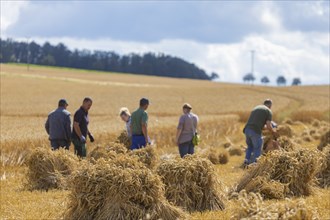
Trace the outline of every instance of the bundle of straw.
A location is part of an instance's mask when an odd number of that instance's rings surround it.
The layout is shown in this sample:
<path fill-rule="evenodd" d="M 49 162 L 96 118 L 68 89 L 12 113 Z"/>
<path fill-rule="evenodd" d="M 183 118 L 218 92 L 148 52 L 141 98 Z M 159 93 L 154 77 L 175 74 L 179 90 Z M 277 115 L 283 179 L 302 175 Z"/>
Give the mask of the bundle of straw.
<path fill-rule="evenodd" d="M 110 144 L 106 146 L 106 149 L 109 151 L 113 151 L 117 153 L 118 154 L 124 154 L 128 152 L 127 148 L 122 144 L 113 142 L 111 143 Z"/>
<path fill-rule="evenodd" d="M 221 184 L 217 178 L 213 165 L 206 159 L 200 158 L 195 155 L 189 155 L 181 159 L 181 158 L 163 161 L 158 167 L 157 172 L 161 177 L 165 185 L 165 194 L 167 199 L 171 202 L 191 212 L 194 211 L 217 210 L 223 210 L 225 207 L 222 196 L 222 192 Z"/>
<path fill-rule="evenodd" d="M 129 152 L 129 155 L 133 157 L 136 157 L 136 159 L 146 165 L 149 169 L 153 169 L 157 163 L 158 157 L 155 151 L 154 147 L 148 146 L 147 147 L 136 150 Z"/>
<path fill-rule="evenodd" d="M 312 194 L 315 185 L 316 175 L 320 169 L 320 158 L 317 151 L 313 151 L 304 149 L 300 149 L 288 152 L 282 150 L 269 152 L 266 156 L 261 157 L 257 164 L 248 171 L 239 182 L 237 189 L 237 193 L 244 189 L 248 192 L 260 193 L 263 197 L 268 199 L 289 197 L 294 196 L 307 196 Z"/>
<path fill-rule="evenodd" d="M 98 159 L 95 164 L 85 163 L 76 171 L 70 180 L 70 188 L 69 207 L 65 214 L 65 219 L 131 219 L 177 219 L 185 218 L 186 214 L 180 209 L 172 205 L 165 199 L 164 192 L 164 188 L 163 184 L 158 176 L 154 174 L 141 163 L 134 158 L 123 155 L 117 155 L 117 157 L 111 160 Z"/>
<path fill-rule="evenodd" d="M 328 145 L 330 145 L 330 130 L 329 130 L 321 136 L 320 144 L 318 145 L 318 149 L 321 150 L 327 146 Z"/>
<path fill-rule="evenodd" d="M 232 146 L 227 149 L 230 156 L 239 156 L 243 155 L 243 151 L 241 147 L 236 146 Z"/>
<path fill-rule="evenodd" d="M 66 177 L 70 175 L 73 171 L 77 167 L 79 159 L 75 155 L 68 151 L 62 149 L 55 151 L 51 151 L 50 149 L 38 148 L 32 152 L 29 156 L 26 161 L 26 165 L 28 166 L 27 181 L 27 188 L 31 190 L 47 190 L 53 188 L 66 189 Z"/>
<path fill-rule="evenodd" d="M 290 126 L 286 124 L 282 125 L 279 125 L 277 129 L 276 129 L 279 136 L 283 136 L 292 137 L 293 135 L 293 131 L 291 127 L 292 126 Z"/>
<path fill-rule="evenodd" d="M 97 147 L 92 150 L 88 155 L 88 159 L 89 157 L 91 161 L 94 162 L 99 159 L 101 158 L 114 159 L 112 158 L 116 157 L 116 152 L 111 150 L 110 148 L 106 147 L 97 146 Z"/>
<path fill-rule="evenodd" d="M 298 219 L 311 220 L 318 219 L 318 212 L 312 207 L 307 205 L 303 200 L 295 201 L 287 199 L 283 202 L 279 202 L 270 204 L 266 204 L 260 194 L 251 193 L 247 193 L 244 191 L 238 195 L 238 200 L 237 204 L 239 208 L 232 217 L 232 219 L 276 219 L 281 220 L 292 219 Z"/>
<path fill-rule="evenodd" d="M 127 148 L 125 149 L 130 150 L 131 144 L 131 138 L 129 138 L 127 133 L 126 131 L 122 131 L 118 137 L 117 138 L 116 143 L 124 144 L 123 145 Z"/>
<path fill-rule="evenodd" d="M 323 154 L 323 161 L 321 169 L 318 175 L 318 177 L 319 185 L 324 188 L 329 187 L 330 187 L 330 145 L 326 146 L 328 147 L 323 148 L 322 154 Z"/>
<path fill-rule="evenodd" d="M 219 160 L 219 163 L 222 164 L 227 164 L 229 161 L 229 155 L 227 151 L 221 151 L 218 156 Z"/>
<path fill-rule="evenodd" d="M 216 165 L 217 164 L 224 164 L 228 163 L 229 159 L 229 155 L 227 151 L 223 149 L 214 148 L 210 147 L 203 150 L 203 152 L 201 152 L 201 156 L 210 160 L 210 162 Z"/>
<path fill-rule="evenodd" d="M 209 159 L 211 163 L 215 164 L 219 164 L 219 159 L 218 154 L 215 148 L 209 148 L 203 153 L 206 155 L 202 155 L 205 157 Z"/>
<path fill-rule="evenodd" d="M 278 138 L 277 141 L 280 148 L 286 151 L 293 151 L 296 147 L 296 146 L 291 140 L 291 139 L 285 136 L 282 136 Z"/>

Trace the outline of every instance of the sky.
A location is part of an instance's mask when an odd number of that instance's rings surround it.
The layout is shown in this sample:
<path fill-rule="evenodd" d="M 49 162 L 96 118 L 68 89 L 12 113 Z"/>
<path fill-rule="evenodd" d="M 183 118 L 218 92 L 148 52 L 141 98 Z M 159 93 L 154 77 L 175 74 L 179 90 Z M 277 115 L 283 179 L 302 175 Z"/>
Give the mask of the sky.
<path fill-rule="evenodd" d="M 22 40 L 33 40 L 39 43 L 50 42 L 54 44 L 62 42 L 72 49 L 109 50 L 122 54 L 153 52 L 167 54 L 180 57 L 199 66 L 209 73 L 215 72 L 220 75 L 220 81 L 229 82 L 242 82 L 242 77 L 251 70 L 251 50 L 255 51 L 254 73 L 258 83 L 263 76 L 268 76 L 274 85 L 278 76 L 284 75 L 290 84 L 294 77 L 301 77 L 303 84 L 330 84 L 329 60 L 330 22 L 330 1 L 161 1 L 12 1 L 1 0 L 1 37 Z"/>

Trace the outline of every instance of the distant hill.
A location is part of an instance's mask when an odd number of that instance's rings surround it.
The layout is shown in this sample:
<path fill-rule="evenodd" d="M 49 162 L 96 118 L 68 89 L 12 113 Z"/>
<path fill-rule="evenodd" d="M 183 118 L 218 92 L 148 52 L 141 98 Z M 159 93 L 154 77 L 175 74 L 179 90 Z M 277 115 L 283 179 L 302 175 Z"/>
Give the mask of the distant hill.
<path fill-rule="evenodd" d="M 60 43 L 54 46 L 47 42 L 42 45 L 40 45 L 32 41 L 31 43 L 24 42 L 20 42 L 10 39 L 4 40 L 0 38 L 1 43 L 0 60 L 1 63 L 28 63 L 41 65 L 76 68 L 91 70 L 95 70 L 117 72 L 159 76 L 179 78 L 184 78 L 208 80 L 212 80 L 218 78 L 218 76 L 215 72 L 209 75 L 202 69 L 193 64 L 186 61 L 180 58 L 162 54 L 147 53 L 142 55 L 132 53 L 132 54 L 121 56 L 115 52 L 111 51 L 104 51 L 76 50 L 72 51 L 67 48 L 64 44 Z"/>

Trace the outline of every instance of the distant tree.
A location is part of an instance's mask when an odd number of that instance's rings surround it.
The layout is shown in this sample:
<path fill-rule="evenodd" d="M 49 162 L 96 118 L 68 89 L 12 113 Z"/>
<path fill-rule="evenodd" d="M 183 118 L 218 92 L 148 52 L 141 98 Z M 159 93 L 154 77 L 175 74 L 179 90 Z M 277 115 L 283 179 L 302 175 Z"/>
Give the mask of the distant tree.
<path fill-rule="evenodd" d="M 295 86 L 301 85 L 301 83 L 302 83 L 300 78 L 294 78 L 292 82 L 292 85 Z"/>
<path fill-rule="evenodd" d="M 217 73 L 213 72 L 212 71 L 211 78 L 210 76 L 211 80 L 214 80 L 219 78 L 219 75 Z"/>
<path fill-rule="evenodd" d="M 217 78 L 219 76 L 214 72 L 210 77 L 204 70 L 197 67 L 194 63 L 190 63 L 180 58 L 167 55 L 160 53 L 131 54 L 122 56 L 112 51 L 69 50 L 64 44 L 60 43 L 56 45 L 51 45 L 48 41 L 42 45 L 40 45 L 32 41 L 31 43 L 23 42 L 18 42 L 10 39 L 4 40 L 0 38 L 0 62 L 3 63 L 13 62 L 22 63 L 30 63 L 40 65 L 45 65 L 67 67 L 93 70 L 97 70 L 126 73 L 151 75 L 171 77 L 210 80 Z"/>
<path fill-rule="evenodd" d="M 255 80 L 255 76 L 251 73 L 246 74 L 243 78 L 243 81 L 246 82 L 252 82 L 252 84 Z"/>
<path fill-rule="evenodd" d="M 56 62 L 53 56 L 49 54 L 43 58 L 41 62 L 41 64 L 49 66 L 53 66 L 57 63 Z"/>
<path fill-rule="evenodd" d="M 261 83 L 266 84 L 268 84 L 270 81 L 268 77 L 266 76 L 265 76 L 261 78 Z"/>
<path fill-rule="evenodd" d="M 286 84 L 286 78 L 283 76 L 279 76 L 277 79 L 277 85 L 280 86 L 282 85 L 283 86 L 287 85 Z"/>

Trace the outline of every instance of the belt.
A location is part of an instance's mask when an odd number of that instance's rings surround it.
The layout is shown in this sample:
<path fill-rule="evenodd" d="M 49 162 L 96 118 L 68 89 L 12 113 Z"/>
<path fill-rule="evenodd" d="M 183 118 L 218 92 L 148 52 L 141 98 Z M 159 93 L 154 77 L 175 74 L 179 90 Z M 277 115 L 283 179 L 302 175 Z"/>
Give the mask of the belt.
<path fill-rule="evenodd" d="M 134 134 L 131 136 L 145 136 L 142 134 Z"/>

